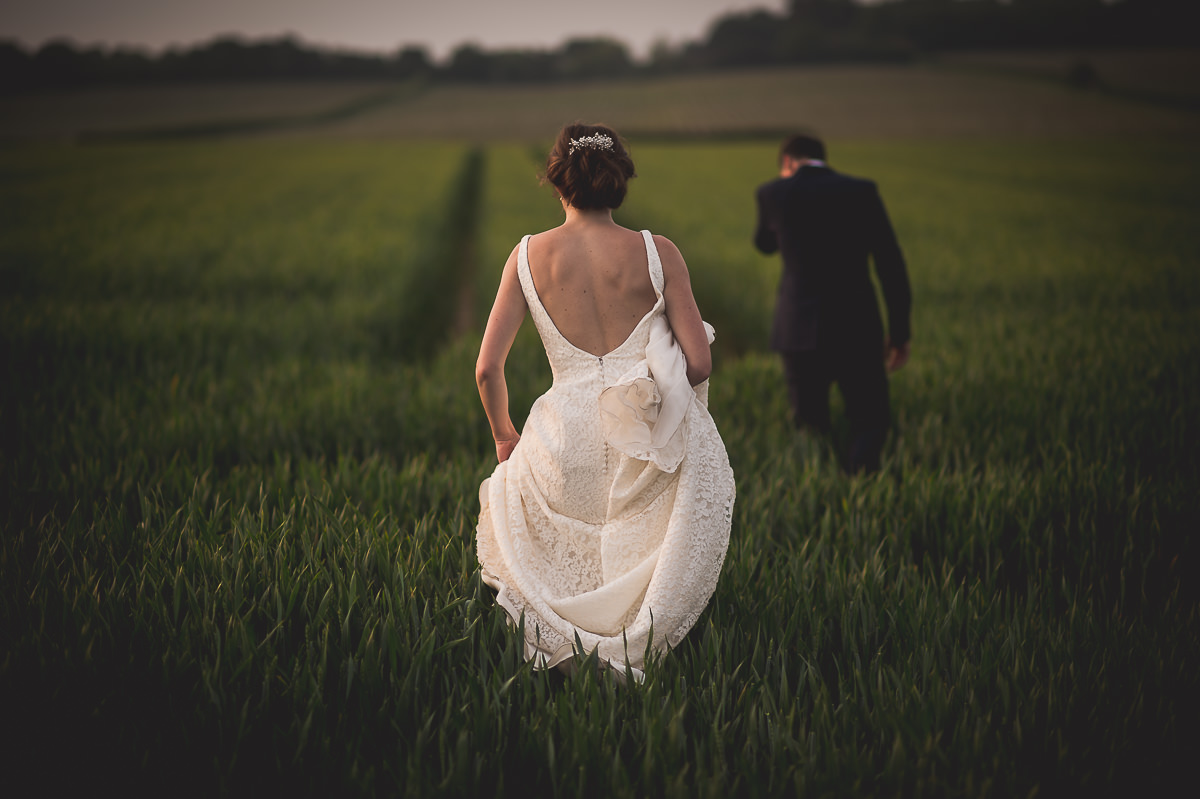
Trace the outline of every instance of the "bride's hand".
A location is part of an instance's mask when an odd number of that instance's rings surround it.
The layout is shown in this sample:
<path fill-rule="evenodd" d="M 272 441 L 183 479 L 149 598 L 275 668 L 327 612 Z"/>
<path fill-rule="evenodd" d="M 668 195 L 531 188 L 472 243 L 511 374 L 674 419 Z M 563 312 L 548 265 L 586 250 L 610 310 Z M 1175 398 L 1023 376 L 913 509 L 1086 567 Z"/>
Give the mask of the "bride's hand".
<path fill-rule="evenodd" d="M 519 433 L 511 438 L 500 440 L 496 440 L 496 453 L 499 462 L 505 462 L 510 456 L 520 439 Z"/>

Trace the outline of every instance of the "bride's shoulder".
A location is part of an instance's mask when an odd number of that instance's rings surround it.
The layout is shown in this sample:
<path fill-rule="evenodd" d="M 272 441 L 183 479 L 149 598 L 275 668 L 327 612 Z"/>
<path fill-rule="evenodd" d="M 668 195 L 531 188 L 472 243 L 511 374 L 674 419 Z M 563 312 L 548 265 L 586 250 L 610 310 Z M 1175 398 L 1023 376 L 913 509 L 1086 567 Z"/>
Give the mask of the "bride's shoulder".
<path fill-rule="evenodd" d="M 559 226 L 528 235 L 525 237 L 531 245 L 544 247 L 549 246 L 555 246 L 563 240 L 564 236 L 564 232 Z"/>
<path fill-rule="evenodd" d="M 547 230 L 532 234 L 525 237 L 528 241 L 527 248 L 528 253 L 536 252 L 538 256 L 537 260 L 543 260 L 551 254 L 559 250 L 562 240 L 562 233 L 556 228 Z M 530 254 L 531 263 L 536 259 Z"/>
<path fill-rule="evenodd" d="M 679 249 L 675 243 L 665 236 L 658 234 L 651 234 L 656 247 L 660 252 L 661 255 L 664 250 L 673 252 L 674 253 L 679 253 Z"/>
<path fill-rule="evenodd" d="M 665 267 L 668 261 L 678 262 L 679 264 L 683 264 L 684 260 L 681 252 L 677 245 L 667 237 L 657 234 L 653 234 L 653 238 L 656 248 Z"/>
<path fill-rule="evenodd" d="M 654 233 L 653 237 L 661 265 L 665 281 L 670 284 L 673 278 L 680 278 L 690 281 L 685 260 L 680 250 L 671 240 L 663 236 Z"/>

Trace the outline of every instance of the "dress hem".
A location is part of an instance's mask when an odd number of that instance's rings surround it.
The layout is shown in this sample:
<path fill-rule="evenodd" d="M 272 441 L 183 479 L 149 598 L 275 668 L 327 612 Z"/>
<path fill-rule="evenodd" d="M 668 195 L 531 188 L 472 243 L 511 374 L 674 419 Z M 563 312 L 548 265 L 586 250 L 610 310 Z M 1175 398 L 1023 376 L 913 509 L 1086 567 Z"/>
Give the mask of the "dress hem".
<path fill-rule="evenodd" d="M 572 643 L 561 645 L 553 651 L 541 648 L 524 637 L 523 646 L 525 661 L 532 661 L 534 670 L 542 670 L 556 668 L 568 673 L 574 672 L 574 660 L 589 653 L 578 652 Z M 506 614 L 508 623 L 515 628 L 519 628 L 524 615 L 523 611 L 519 610 L 509 597 L 509 589 L 503 582 L 485 569 L 481 569 L 481 577 L 484 583 L 496 591 L 495 601 Z M 616 661 L 610 658 L 597 658 L 602 666 L 610 670 L 621 680 L 625 679 L 627 670 L 635 683 L 642 683 L 646 677 L 644 671 L 626 662 Z"/>

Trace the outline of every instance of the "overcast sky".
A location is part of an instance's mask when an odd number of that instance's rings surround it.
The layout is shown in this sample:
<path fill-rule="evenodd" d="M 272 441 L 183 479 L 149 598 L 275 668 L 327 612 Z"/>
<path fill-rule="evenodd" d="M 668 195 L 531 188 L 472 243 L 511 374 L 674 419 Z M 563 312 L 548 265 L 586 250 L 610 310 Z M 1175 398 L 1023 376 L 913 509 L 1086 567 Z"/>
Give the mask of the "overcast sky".
<path fill-rule="evenodd" d="M 385 52 L 410 44 L 425 45 L 435 58 L 442 58 L 460 44 L 471 42 L 489 49 L 516 47 L 554 48 L 573 36 L 608 35 L 627 43 L 636 56 L 643 56 L 657 39 L 675 44 L 703 38 L 716 18 L 729 11 L 763 8 L 778 12 L 787 7 L 785 0 L 0 0 L 0 38 L 15 39 L 31 49 L 52 38 L 67 37 L 82 45 L 137 45 L 157 51 L 171 45 L 193 45 L 219 34 L 236 33 L 255 38 L 291 33 L 310 43 Z"/>

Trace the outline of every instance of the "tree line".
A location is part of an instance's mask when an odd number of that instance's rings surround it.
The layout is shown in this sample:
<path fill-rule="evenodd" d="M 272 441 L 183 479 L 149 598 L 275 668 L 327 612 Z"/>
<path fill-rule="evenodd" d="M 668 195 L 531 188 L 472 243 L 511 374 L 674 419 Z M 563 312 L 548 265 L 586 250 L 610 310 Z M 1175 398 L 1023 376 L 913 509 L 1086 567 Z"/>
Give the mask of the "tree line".
<path fill-rule="evenodd" d="M 80 47 L 67 40 L 53 40 L 30 52 L 14 41 L 0 41 L 0 89 L 15 90 L 96 85 L 296 79 L 426 79 L 447 81 L 505 83 L 583 80 L 757 66 L 840 61 L 903 61 L 950 49 L 1152 46 L 1196 46 L 1191 23 L 1194 0 L 893 0 L 866 7 L 853 0 L 792 0 L 784 13 L 761 10 L 728 14 L 715 21 L 706 38 L 676 47 L 662 41 L 643 61 L 635 61 L 624 44 L 611 38 L 576 38 L 554 49 L 485 49 L 472 44 L 461 45 L 442 63 L 435 63 L 424 47 L 408 46 L 389 54 L 339 51 L 310 46 L 291 36 L 253 41 L 230 35 L 188 48 L 171 48 L 157 55 L 135 48 Z"/>

